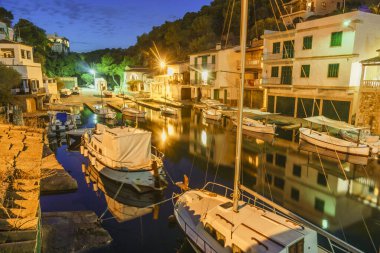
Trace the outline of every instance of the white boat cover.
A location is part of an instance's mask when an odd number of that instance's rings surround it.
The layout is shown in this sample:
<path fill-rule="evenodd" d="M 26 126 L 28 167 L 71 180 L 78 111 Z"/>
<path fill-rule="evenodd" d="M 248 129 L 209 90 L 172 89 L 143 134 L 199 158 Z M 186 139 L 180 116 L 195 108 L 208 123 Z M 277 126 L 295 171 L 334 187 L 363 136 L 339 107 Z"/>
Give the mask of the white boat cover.
<path fill-rule="evenodd" d="M 324 116 L 316 116 L 312 117 L 304 118 L 306 120 L 310 122 L 314 123 L 331 127 L 343 130 L 357 130 L 362 128 L 358 128 L 352 125 L 342 121 L 333 120 Z"/>
<path fill-rule="evenodd" d="M 149 166 L 151 162 L 151 132 L 136 128 L 125 127 L 109 128 L 101 124 L 97 124 L 96 127 L 102 134 L 93 136 L 102 148 L 102 156 L 112 163 L 114 167 L 126 167 L 130 170 L 137 170 Z"/>

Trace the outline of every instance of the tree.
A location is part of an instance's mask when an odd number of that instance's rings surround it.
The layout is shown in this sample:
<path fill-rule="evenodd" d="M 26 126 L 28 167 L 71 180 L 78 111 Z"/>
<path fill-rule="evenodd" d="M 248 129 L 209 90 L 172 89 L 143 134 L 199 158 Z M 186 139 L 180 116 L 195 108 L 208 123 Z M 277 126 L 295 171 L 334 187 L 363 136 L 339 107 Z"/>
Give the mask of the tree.
<path fill-rule="evenodd" d="M 9 103 L 11 100 L 12 95 L 11 94 L 11 89 L 19 86 L 21 82 L 21 75 L 15 70 L 6 66 L 1 63 L 0 64 L 0 101 L 3 103 Z"/>
<path fill-rule="evenodd" d="M 5 23 L 9 28 L 11 25 L 14 17 L 12 13 L 12 12 L 9 11 L 2 7 L 0 7 L 0 22 L 1 22 Z"/>
<path fill-rule="evenodd" d="M 92 75 L 88 73 L 84 73 L 81 75 L 81 79 L 82 79 L 84 83 L 89 84 L 90 84 L 94 83 L 94 79 L 93 75 Z"/>
<path fill-rule="evenodd" d="M 96 64 L 96 68 L 98 72 L 107 76 L 111 77 L 114 84 L 120 87 L 123 83 L 124 73 L 125 67 L 130 64 L 131 64 L 132 61 L 126 57 L 124 57 L 123 61 L 119 63 L 116 63 L 114 58 L 108 54 L 102 57 L 100 63 Z"/>

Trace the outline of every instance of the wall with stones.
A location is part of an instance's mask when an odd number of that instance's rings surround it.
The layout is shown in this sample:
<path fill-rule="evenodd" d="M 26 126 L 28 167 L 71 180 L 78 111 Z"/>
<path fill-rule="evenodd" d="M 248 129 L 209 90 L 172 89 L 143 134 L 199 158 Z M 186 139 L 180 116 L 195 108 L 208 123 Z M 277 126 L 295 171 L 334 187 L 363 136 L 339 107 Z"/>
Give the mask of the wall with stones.
<path fill-rule="evenodd" d="M 359 108 L 357 122 L 357 126 L 370 127 L 372 133 L 376 134 L 380 134 L 380 90 L 365 91 L 362 91 L 360 95 Z"/>

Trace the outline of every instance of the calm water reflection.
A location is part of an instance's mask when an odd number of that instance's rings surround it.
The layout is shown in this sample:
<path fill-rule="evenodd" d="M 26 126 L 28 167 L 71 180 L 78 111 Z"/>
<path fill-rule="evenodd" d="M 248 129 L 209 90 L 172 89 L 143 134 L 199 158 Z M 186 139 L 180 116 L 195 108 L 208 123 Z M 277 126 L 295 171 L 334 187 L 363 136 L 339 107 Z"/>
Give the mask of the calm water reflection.
<path fill-rule="evenodd" d="M 367 226 L 377 248 L 380 246 L 380 166 L 377 160 L 368 162 L 354 157 L 339 157 L 358 164 L 337 160 L 335 153 L 319 151 L 324 154 L 319 156 L 311 152 L 314 148 L 303 145 L 299 151 L 298 143 L 290 142 L 299 140 L 297 134 L 291 131 L 280 130 L 280 138 L 273 139 L 266 137 L 251 135 L 244 135 L 243 160 L 243 184 L 253 189 L 315 224 L 331 232 L 366 252 L 375 252 L 372 245 L 365 226 Z M 120 113 L 116 120 L 106 123 L 112 125 L 124 124 L 143 128 L 152 131 L 152 143 L 166 154 L 165 165 L 168 172 L 168 181 L 181 181 L 184 174 L 189 176 L 191 188 L 202 187 L 206 181 L 214 181 L 232 186 L 236 131 L 230 121 L 226 119 L 217 124 L 204 120 L 199 112 L 183 108 L 178 117 L 164 117 L 159 112 L 148 109 L 143 109 L 147 111 L 146 120 L 137 122 L 133 119 L 124 118 Z M 107 202 L 116 217 L 123 211 L 137 218 L 120 223 L 115 220 L 110 212 L 105 213 L 103 225 L 114 239 L 112 245 L 98 252 L 192 252 L 179 228 L 169 224 L 168 217 L 173 213 L 172 202 L 167 202 L 154 209 L 135 209 L 131 203 L 121 199 L 112 199 L 112 195 L 106 197 L 100 192 L 94 192 L 81 171 L 81 163 L 88 163 L 79 153 L 67 152 L 67 145 L 63 144 L 56 149 L 57 158 L 63 165 L 78 181 L 79 187 L 78 192 L 54 196 L 41 197 L 42 211 L 94 210 L 99 216 L 107 209 Z M 92 127 L 100 120 L 86 109 L 83 113 L 84 127 Z M 170 198 L 173 191 L 179 190 L 170 183 L 164 194 L 163 199 Z M 153 217 L 158 213 L 158 220 Z"/>

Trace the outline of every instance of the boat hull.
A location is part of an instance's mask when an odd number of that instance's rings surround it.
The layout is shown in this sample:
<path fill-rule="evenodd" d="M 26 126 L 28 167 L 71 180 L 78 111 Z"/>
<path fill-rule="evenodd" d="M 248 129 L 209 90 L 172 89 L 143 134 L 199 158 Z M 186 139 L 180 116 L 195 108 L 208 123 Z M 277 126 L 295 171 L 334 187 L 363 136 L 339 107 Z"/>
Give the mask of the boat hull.
<path fill-rule="evenodd" d="M 308 128 L 299 128 L 300 135 L 300 139 L 317 146 L 326 149 L 328 149 L 339 152 L 349 154 L 360 156 L 369 156 L 370 149 L 368 146 L 360 144 L 358 145 L 352 142 L 347 141 L 343 140 L 312 130 Z"/>
<path fill-rule="evenodd" d="M 211 120 L 217 121 L 221 120 L 222 116 L 222 114 L 211 114 L 204 112 L 202 112 L 204 118 Z"/>

